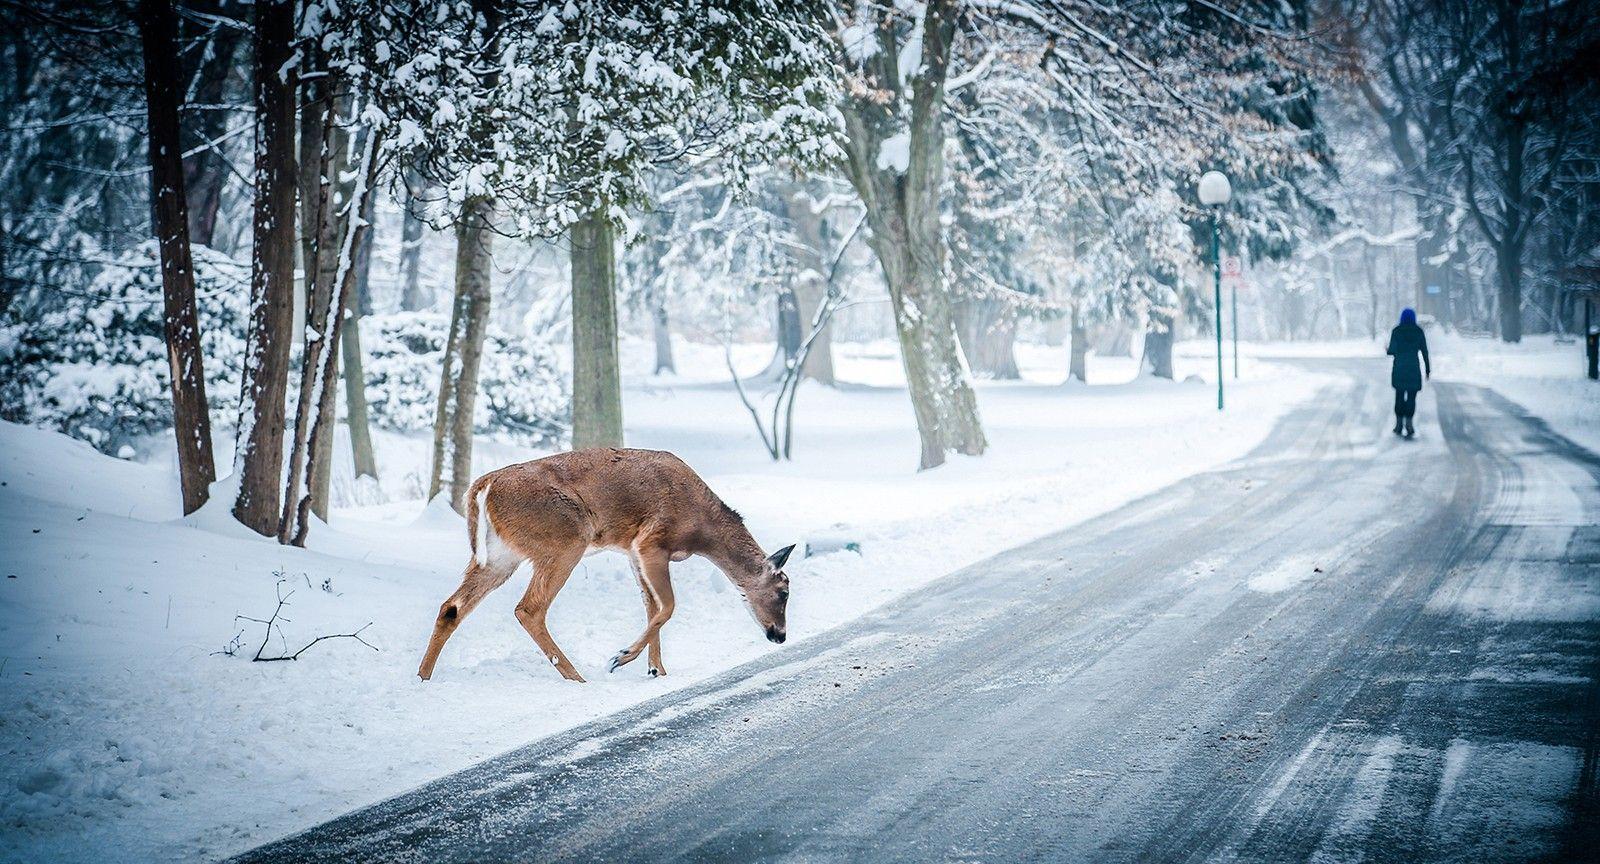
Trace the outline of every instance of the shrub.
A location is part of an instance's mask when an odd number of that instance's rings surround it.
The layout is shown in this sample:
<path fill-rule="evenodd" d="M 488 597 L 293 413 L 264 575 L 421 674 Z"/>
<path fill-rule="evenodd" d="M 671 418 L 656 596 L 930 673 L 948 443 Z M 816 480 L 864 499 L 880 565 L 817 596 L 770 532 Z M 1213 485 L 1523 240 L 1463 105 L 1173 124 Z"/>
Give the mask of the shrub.
<path fill-rule="evenodd" d="M 166 431 L 172 424 L 168 366 L 163 333 L 160 273 L 153 241 L 108 264 L 86 291 L 58 294 L 47 307 L 13 304 L 0 319 L 0 413 L 9 420 L 47 427 L 84 440 L 106 453 L 116 454 L 142 437 Z M 538 445 L 556 443 L 566 433 L 570 408 L 569 379 L 555 351 L 545 340 L 515 339 L 491 328 L 484 350 L 474 417 L 475 431 Z M 371 423 L 401 432 L 432 432 L 448 318 L 434 313 L 398 313 L 364 318 L 361 324 Z M 215 424 L 231 429 L 238 418 L 246 328 L 248 324 L 249 265 L 205 247 L 194 246 L 196 292 L 210 410 Z"/>

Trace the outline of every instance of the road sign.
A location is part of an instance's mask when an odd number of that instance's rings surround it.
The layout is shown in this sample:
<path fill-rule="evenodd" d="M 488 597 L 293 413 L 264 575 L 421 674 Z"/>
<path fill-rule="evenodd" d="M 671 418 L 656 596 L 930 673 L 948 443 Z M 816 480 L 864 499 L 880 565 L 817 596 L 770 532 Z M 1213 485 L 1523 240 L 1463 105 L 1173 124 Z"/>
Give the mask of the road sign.
<path fill-rule="evenodd" d="M 1225 278 L 1236 279 L 1242 277 L 1242 262 L 1240 256 L 1225 256 L 1223 260 L 1222 274 Z"/>
<path fill-rule="evenodd" d="M 1434 284 L 1430 284 L 1425 287 L 1426 294 L 1431 295 L 1437 295 L 1441 293 L 1441 286 Z"/>

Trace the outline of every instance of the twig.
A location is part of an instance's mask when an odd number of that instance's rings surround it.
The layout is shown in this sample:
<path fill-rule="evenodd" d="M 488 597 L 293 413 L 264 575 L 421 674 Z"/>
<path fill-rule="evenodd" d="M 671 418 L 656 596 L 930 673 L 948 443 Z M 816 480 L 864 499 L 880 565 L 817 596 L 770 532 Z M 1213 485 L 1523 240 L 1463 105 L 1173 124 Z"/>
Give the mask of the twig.
<path fill-rule="evenodd" d="M 265 629 L 262 642 L 252 658 L 252 662 L 272 662 L 290 660 L 296 660 L 309 649 L 322 641 L 343 638 L 350 638 L 375 651 L 379 649 L 362 638 L 361 634 L 374 623 L 369 622 L 351 633 L 327 634 L 316 637 L 293 653 L 281 653 L 276 656 L 262 656 L 275 630 L 279 636 L 281 644 L 284 640 L 282 629 L 278 623 L 281 617 L 281 612 L 294 592 L 283 593 L 282 586 L 289 580 L 280 572 L 276 586 L 277 604 L 270 618 L 265 620 L 243 615 L 235 615 L 235 621 L 243 620 L 263 624 Z M 290 620 L 282 617 L 283 622 Z M 286 644 L 283 650 L 287 651 Z"/>

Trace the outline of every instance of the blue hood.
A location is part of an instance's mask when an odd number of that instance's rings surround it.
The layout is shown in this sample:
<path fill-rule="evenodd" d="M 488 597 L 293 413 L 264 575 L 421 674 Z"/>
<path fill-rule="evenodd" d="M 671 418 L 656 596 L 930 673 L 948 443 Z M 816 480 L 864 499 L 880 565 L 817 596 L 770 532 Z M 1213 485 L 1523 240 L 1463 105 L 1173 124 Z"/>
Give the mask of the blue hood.
<path fill-rule="evenodd" d="M 1416 325 L 1416 314 L 1413 308 L 1406 308 L 1401 312 L 1400 319 L 1400 325 Z"/>

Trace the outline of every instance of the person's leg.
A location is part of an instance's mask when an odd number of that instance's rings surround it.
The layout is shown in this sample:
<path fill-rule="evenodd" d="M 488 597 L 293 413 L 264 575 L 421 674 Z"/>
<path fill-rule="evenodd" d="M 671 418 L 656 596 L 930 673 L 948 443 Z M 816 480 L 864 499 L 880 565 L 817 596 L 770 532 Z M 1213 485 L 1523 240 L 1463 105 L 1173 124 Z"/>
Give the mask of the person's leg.
<path fill-rule="evenodd" d="M 1395 402 L 1394 406 L 1395 422 L 1394 433 L 1398 435 L 1402 433 L 1405 408 L 1405 390 L 1396 387 L 1395 392 Z"/>
<path fill-rule="evenodd" d="M 1414 390 L 1406 390 L 1406 401 L 1405 421 L 1406 435 L 1409 437 L 1415 434 L 1413 419 L 1416 411 L 1416 402 L 1418 391 Z"/>

